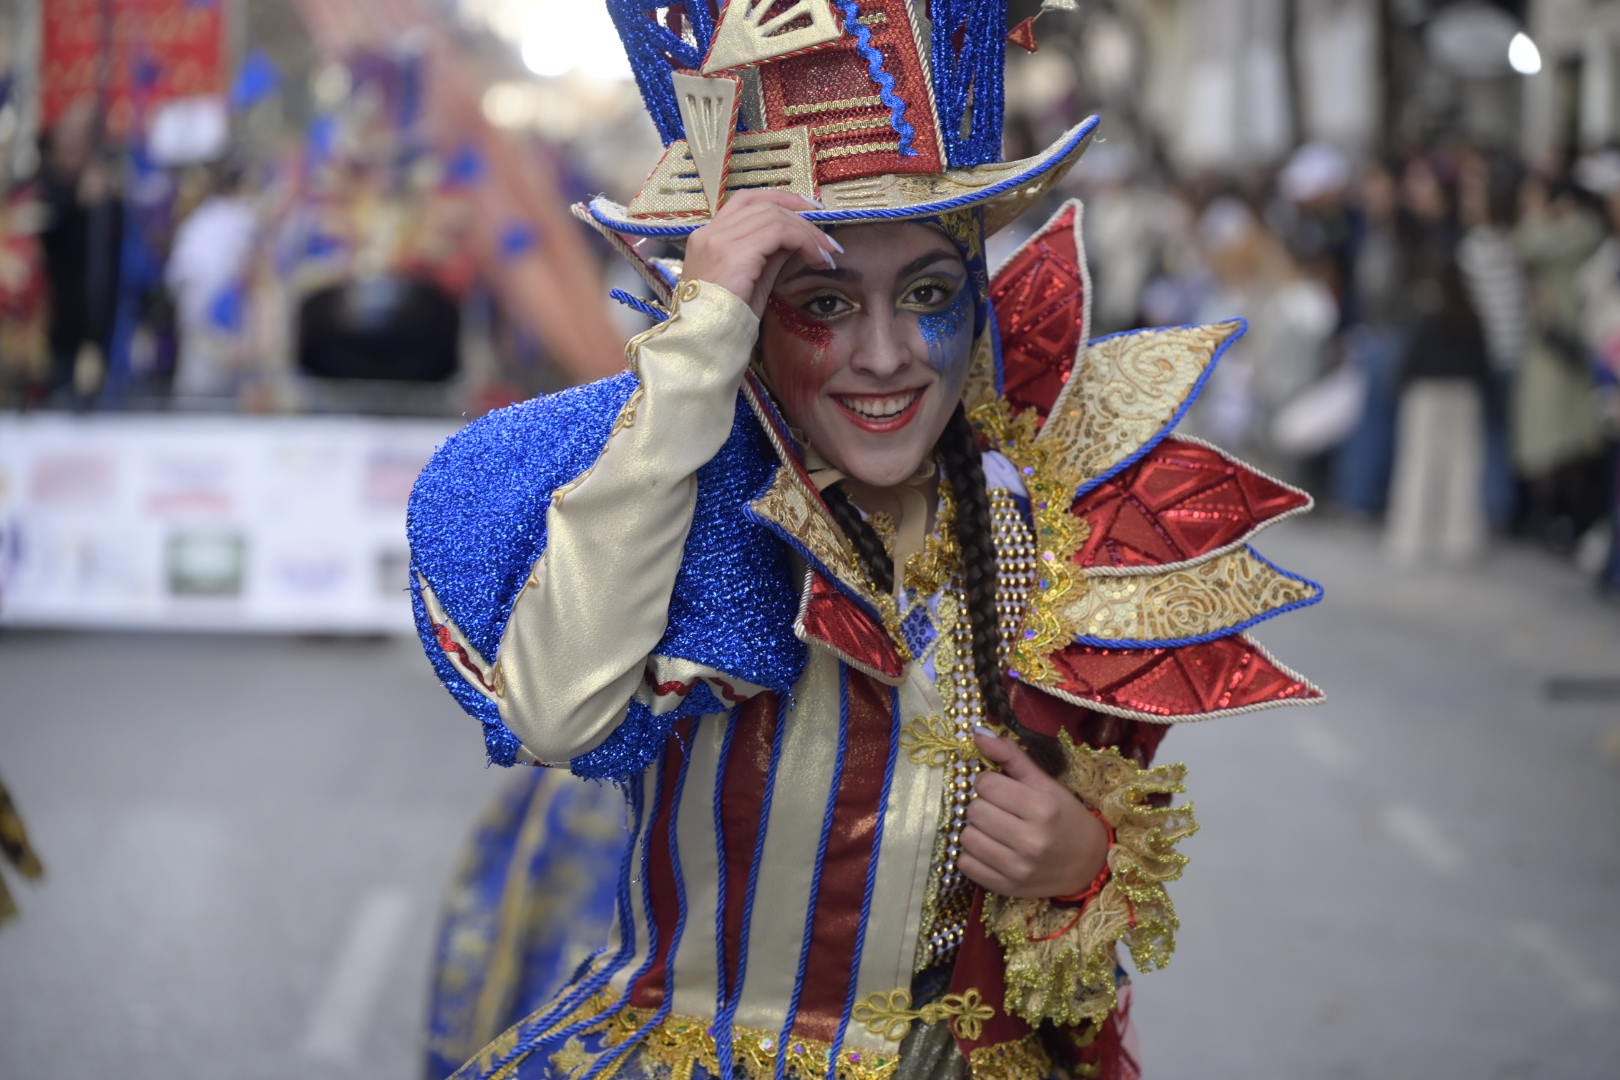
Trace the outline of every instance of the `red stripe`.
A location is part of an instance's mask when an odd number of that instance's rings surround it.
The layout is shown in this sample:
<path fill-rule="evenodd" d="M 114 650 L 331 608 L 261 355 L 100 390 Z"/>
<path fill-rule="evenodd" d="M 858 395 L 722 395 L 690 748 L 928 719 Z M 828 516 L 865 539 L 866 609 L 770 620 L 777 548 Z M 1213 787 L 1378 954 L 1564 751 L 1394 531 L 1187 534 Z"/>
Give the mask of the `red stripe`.
<path fill-rule="evenodd" d="M 873 857 L 873 842 L 879 818 L 893 722 L 890 688 L 853 670 L 849 671 L 849 740 L 820 882 L 806 982 L 794 1034 L 829 1043 L 835 1036 L 851 984 L 857 975 L 855 949 L 868 870 Z"/>
<path fill-rule="evenodd" d="M 670 846 L 670 822 L 678 808 L 674 803 L 674 796 L 690 742 L 696 727 L 697 718 L 688 718 L 674 724 L 660 767 L 663 771 L 661 797 L 649 825 L 647 873 L 651 897 L 650 920 L 658 930 L 658 954 L 646 972 L 631 989 L 630 998 L 633 1006 L 657 1010 L 664 1002 L 665 972 L 672 959 L 679 901 L 673 858 Z"/>
<path fill-rule="evenodd" d="M 727 868 L 727 889 L 725 897 L 725 952 L 728 986 L 736 993 L 749 874 L 762 813 L 778 709 L 777 696 L 769 691 L 752 699 L 736 716 L 737 728 L 723 773 L 721 798 L 725 840 L 723 855 Z"/>

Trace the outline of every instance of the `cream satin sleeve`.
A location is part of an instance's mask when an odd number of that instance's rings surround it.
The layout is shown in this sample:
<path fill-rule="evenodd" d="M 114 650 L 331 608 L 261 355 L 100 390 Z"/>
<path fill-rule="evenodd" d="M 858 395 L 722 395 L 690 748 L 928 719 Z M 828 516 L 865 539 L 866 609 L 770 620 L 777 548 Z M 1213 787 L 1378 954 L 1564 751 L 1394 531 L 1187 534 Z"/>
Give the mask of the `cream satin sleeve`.
<path fill-rule="evenodd" d="M 433 621 L 450 635 L 469 681 L 499 705 L 501 718 L 538 762 L 562 763 L 595 749 L 623 722 L 629 701 L 639 696 L 659 712 L 672 708 L 709 669 L 650 655 L 666 629 L 668 606 L 696 503 L 696 472 L 718 452 L 731 432 L 737 393 L 758 333 L 758 320 L 746 303 L 719 285 L 693 281 L 681 285 L 672 317 L 631 340 L 626 353 L 640 383 L 620 415 L 601 455 L 583 475 L 555 492 L 547 514 L 547 542 L 512 610 L 492 666 L 479 657 L 450 622 L 425 581 L 420 584 Z M 729 697 L 749 696 L 759 688 L 733 682 L 715 688 Z"/>

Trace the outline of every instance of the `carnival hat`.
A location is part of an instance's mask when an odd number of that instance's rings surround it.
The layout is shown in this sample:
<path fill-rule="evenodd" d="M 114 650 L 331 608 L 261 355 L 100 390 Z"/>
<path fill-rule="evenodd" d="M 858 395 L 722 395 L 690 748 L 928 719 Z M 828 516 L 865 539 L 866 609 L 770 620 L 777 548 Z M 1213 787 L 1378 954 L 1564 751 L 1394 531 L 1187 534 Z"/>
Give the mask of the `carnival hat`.
<path fill-rule="evenodd" d="M 1032 19 L 1007 34 L 1007 0 L 606 0 L 650 114 L 667 149 L 628 206 L 597 197 L 587 207 L 593 223 L 621 234 L 679 239 L 706 224 L 731 192 L 749 188 L 786 189 L 824 203 L 825 209 L 805 213 L 807 220 L 828 225 L 930 217 L 966 207 L 982 207 L 987 235 L 1016 219 L 1062 177 L 1081 154 L 1098 122 L 1094 116 L 1072 128 L 1040 154 L 1014 161 L 1001 161 L 1005 51 L 1008 39 L 1034 49 Z M 1075 0 L 1045 0 L 1043 9 L 1073 9 Z"/>

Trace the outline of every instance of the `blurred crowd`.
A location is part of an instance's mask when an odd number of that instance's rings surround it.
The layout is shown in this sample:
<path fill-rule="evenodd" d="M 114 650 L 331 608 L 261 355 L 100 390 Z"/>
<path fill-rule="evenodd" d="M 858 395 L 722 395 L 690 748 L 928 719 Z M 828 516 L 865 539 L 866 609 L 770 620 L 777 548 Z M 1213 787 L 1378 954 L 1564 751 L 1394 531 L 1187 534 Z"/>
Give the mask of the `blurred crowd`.
<path fill-rule="evenodd" d="M 1554 168 L 1532 168 L 1512 154 L 1451 140 L 1385 159 L 1358 161 L 1325 144 L 1307 143 L 1281 164 L 1229 175 L 1184 175 L 1133 158 L 1128 143 L 1102 143 L 1089 152 L 1068 188 L 1083 197 L 1093 285 L 1093 337 L 1137 326 L 1199 323 L 1240 316 L 1250 323 L 1187 420 L 1189 429 L 1308 489 L 1341 512 L 1382 520 L 1389 553 L 1401 562 L 1474 560 L 1495 537 L 1520 536 L 1577 559 L 1612 591 L 1620 591 L 1620 497 L 1620 149 L 1574 157 Z M 142 146 L 104 153 L 89 110 L 70 110 L 42 137 L 38 175 L 10 179 L 0 217 L 0 407 L 474 413 L 562 385 L 565 378 L 484 285 L 467 230 L 483 166 L 475 150 L 439 151 L 409 139 L 413 89 L 394 63 L 353 60 L 354 87 L 345 104 L 276 156 L 176 167 L 157 164 Z M 591 191 L 567 147 L 543 148 L 575 197 Z M 536 245 L 534 230 L 516 221 L 500 238 L 501 255 L 519 257 Z"/>
<path fill-rule="evenodd" d="M 1466 562 L 1479 557 L 1494 537 L 1520 536 L 1577 559 L 1612 594 L 1620 591 L 1616 519 L 1620 490 L 1620 149 L 1578 156 L 1549 169 L 1531 168 L 1515 155 L 1458 141 L 1378 160 L 1356 161 L 1325 144 L 1306 144 L 1281 165 L 1236 175 L 1145 179 L 1126 151 L 1103 144 L 1079 169 L 1094 287 L 1094 333 L 1244 317 L 1251 323 L 1188 418 L 1190 429 L 1244 455 L 1345 513 L 1382 521 L 1389 555 L 1400 562 Z"/>

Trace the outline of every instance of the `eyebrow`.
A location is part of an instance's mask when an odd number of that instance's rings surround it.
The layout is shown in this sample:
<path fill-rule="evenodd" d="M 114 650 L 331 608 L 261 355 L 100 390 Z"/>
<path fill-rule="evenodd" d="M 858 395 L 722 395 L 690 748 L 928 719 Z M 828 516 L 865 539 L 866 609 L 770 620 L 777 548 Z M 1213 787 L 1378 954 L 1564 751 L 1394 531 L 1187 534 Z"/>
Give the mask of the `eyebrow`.
<path fill-rule="evenodd" d="M 827 267 L 808 264 L 783 279 L 784 285 L 804 277 L 824 277 L 840 281 L 857 282 L 861 280 L 861 275 L 852 269 Z M 930 266 L 936 262 L 957 257 L 954 250 L 937 249 L 926 253 L 913 260 L 900 269 L 896 278 L 904 279 Z"/>

